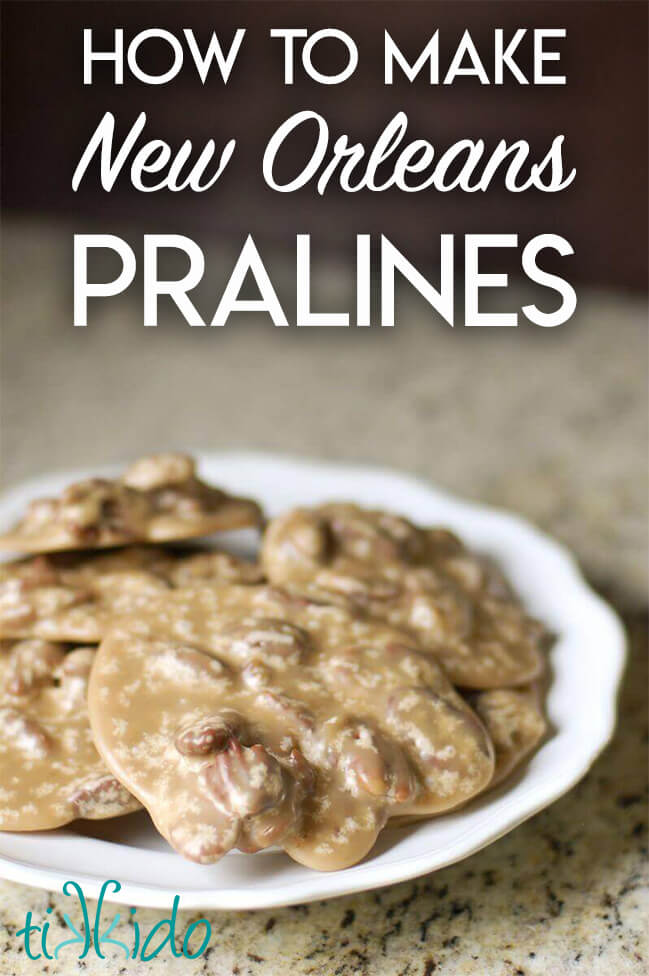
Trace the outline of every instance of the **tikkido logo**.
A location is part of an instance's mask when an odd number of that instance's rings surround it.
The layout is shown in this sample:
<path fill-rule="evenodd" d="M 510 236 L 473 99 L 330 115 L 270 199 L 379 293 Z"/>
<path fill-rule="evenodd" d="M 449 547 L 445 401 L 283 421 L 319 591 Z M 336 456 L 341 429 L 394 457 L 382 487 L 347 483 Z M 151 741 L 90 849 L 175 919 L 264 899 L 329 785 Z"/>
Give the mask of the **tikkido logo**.
<path fill-rule="evenodd" d="M 118 893 L 122 885 L 114 879 L 103 882 L 97 901 L 94 917 L 91 921 L 85 894 L 78 882 L 67 880 L 62 889 L 64 895 L 77 897 L 82 915 L 82 924 L 77 928 L 67 912 L 61 916 L 73 937 L 63 939 L 56 944 L 50 944 L 50 922 L 45 920 L 41 926 L 32 922 L 33 912 L 27 912 L 24 927 L 16 932 L 16 938 L 22 938 L 26 955 L 31 960 L 58 959 L 61 950 L 72 951 L 73 945 L 78 947 L 77 959 L 82 960 L 92 951 L 101 959 L 105 959 L 104 950 L 108 950 L 111 956 L 124 954 L 124 959 L 148 961 L 156 957 L 166 948 L 173 956 L 195 959 L 201 956 L 209 946 L 212 932 L 210 922 L 204 918 L 195 919 L 185 930 L 181 948 L 176 947 L 180 940 L 176 933 L 176 926 L 179 896 L 175 895 L 170 917 L 161 919 L 144 935 L 135 916 L 137 908 L 129 907 L 129 913 L 119 934 L 128 934 L 131 944 L 112 936 L 122 917 L 121 912 L 116 912 L 111 919 L 102 919 L 102 911 L 106 892 Z M 48 915 L 53 911 L 50 906 L 46 911 Z"/>

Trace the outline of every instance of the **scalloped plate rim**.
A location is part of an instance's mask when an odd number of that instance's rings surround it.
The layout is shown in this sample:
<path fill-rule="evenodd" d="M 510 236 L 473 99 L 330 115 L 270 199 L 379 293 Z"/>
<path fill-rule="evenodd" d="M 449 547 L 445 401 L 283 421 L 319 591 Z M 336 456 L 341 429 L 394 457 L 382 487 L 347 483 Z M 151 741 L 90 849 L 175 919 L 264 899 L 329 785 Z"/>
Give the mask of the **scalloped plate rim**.
<path fill-rule="evenodd" d="M 515 784 L 443 817 L 387 832 L 392 844 L 351 868 L 329 873 L 316 872 L 292 863 L 283 853 L 262 857 L 232 853 L 217 865 L 197 869 L 216 872 L 213 884 L 208 876 L 199 884 L 164 886 L 146 877 L 124 881 L 119 892 L 106 894 L 106 901 L 149 907 L 170 907 L 176 894 L 180 895 L 180 908 L 239 910 L 269 908 L 355 893 L 414 878 L 464 859 L 504 835 L 570 790 L 585 774 L 611 738 L 615 724 L 617 692 L 625 662 L 625 633 L 617 615 L 586 583 L 570 551 L 517 514 L 457 497 L 432 485 L 420 477 L 389 468 L 252 451 L 196 452 L 202 471 L 228 487 L 259 497 L 272 511 L 282 507 L 260 491 L 249 491 L 241 474 L 256 472 L 265 488 L 271 473 L 285 485 L 288 475 L 314 483 L 342 480 L 353 486 L 345 497 L 367 504 L 380 504 L 371 498 L 386 496 L 386 486 L 399 487 L 409 500 L 405 507 L 393 503 L 391 507 L 417 519 L 421 509 L 442 509 L 457 513 L 454 526 L 473 544 L 475 533 L 491 540 L 486 549 L 502 559 L 504 553 L 502 535 L 517 537 L 519 550 L 553 568 L 555 589 L 543 592 L 551 607 L 554 593 L 558 613 L 569 595 L 574 605 L 573 627 L 590 622 L 600 641 L 601 673 L 598 706 L 561 719 L 556 734 L 543 744 Z M 172 852 L 130 847 L 63 829 L 35 835 L 0 833 L 0 877 L 54 891 L 67 879 L 78 880 L 89 897 L 96 897 L 106 876 L 73 867 L 68 873 L 51 854 L 55 837 L 72 853 L 75 864 L 89 853 L 114 858 L 135 850 L 151 863 L 151 871 L 158 876 L 160 865 L 184 861 Z M 12 487 L 0 499 L 0 521 L 7 526 L 26 500 L 87 474 L 114 474 L 121 467 L 112 465 L 91 470 L 62 470 L 35 477 Z M 583 725 L 591 736 L 577 755 L 564 754 L 543 770 L 543 758 L 554 738 L 570 730 L 578 736 Z M 549 695 L 566 692 L 562 645 L 569 629 L 560 633 L 552 658 L 554 676 Z M 439 851 L 430 846 L 440 825 L 457 835 Z M 235 884 L 217 881 L 221 864 L 228 870 L 243 870 L 244 879 Z M 246 884 L 245 872 L 252 859 L 266 876 L 267 886 L 261 886 L 255 876 Z M 523 573 L 512 575 L 514 585 L 526 591 L 531 583 Z M 336 497 L 329 492 L 314 491 L 305 503 Z M 271 877 L 278 866 L 291 874 L 289 881 Z M 12 843 L 32 856 L 14 857 L 10 852 Z M 189 864 L 186 874 L 192 878 L 197 866 Z M 393 850 L 404 847 L 402 855 L 390 856 Z M 368 484 L 383 487 L 366 491 Z M 364 486 L 357 496 L 353 487 Z M 460 515 L 469 521 L 458 525 Z M 550 715 L 556 727 L 558 715 Z M 574 692 L 567 695 L 574 705 Z M 496 543 L 496 528 L 502 531 Z"/>

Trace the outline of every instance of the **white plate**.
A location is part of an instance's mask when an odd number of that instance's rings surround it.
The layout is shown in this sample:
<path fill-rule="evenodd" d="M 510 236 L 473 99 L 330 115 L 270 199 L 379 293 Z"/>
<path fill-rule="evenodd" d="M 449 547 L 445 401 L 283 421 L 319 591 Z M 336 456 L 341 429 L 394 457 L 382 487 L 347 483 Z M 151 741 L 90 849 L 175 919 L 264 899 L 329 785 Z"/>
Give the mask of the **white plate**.
<path fill-rule="evenodd" d="M 283 854 L 245 855 L 234 851 L 214 866 L 197 866 L 176 855 L 156 833 L 144 813 L 110 821 L 33 834 L 0 833 L 0 874 L 9 879 L 58 891 L 67 878 L 79 881 L 88 897 L 96 896 L 104 879 L 119 879 L 123 889 L 110 899 L 133 905 L 170 907 L 176 894 L 185 908 L 251 909 L 303 902 L 369 889 L 409 879 L 458 861 L 489 844 L 561 796 L 583 776 L 611 736 L 614 727 L 616 693 L 624 662 L 625 642 L 622 626 L 610 608 L 588 588 L 569 553 L 518 517 L 451 497 L 420 481 L 389 470 L 314 462 L 260 454 L 202 455 L 200 468 L 206 479 L 262 501 L 271 515 L 295 505 L 342 499 L 396 510 L 423 524 L 445 524 L 458 532 L 469 544 L 499 560 L 531 612 L 544 621 L 557 637 L 551 653 L 552 681 L 546 706 L 553 733 L 515 781 L 477 800 L 462 810 L 410 827 L 385 830 L 372 853 L 360 864 L 338 872 L 320 873 L 298 865 Z M 43 477 L 15 488 L 0 501 L 0 522 L 4 528 L 21 513 L 27 499 L 59 491 L 68 482 L 89 472 L 69 472 Z"/>

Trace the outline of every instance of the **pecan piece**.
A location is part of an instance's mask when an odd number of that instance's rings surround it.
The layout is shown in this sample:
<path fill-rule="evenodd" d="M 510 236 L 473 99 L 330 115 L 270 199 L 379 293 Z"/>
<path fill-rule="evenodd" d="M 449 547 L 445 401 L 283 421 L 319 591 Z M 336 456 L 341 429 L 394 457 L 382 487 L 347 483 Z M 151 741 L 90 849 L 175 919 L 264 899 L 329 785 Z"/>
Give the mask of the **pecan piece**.
<path fill-rule="evenodd" d="M 337 718 L 327 724 L 326 731 L 330 761 L 342 771 L 348 789 L 354 794 L 361 790 L 375 797 L 385 797 L 396 803 L 402 803 L 413 798 L 417 789 L 416 781 L 405 754 L 396 742 L 384 734 L 376 727 L 367 721 L 344 718 Z"/>
<path fill-rule="evenodd" d="M 430 688 L 405 686 L 396 689 L 388 698 L 387 717 L 397 732 L 416 747 L 421 765 L 434 776 L 437 772 L 454 766 L 461 751 L 466 748 L 469 753 L 477 751 L 489 760 L 493 760 L 493 747 L 482 723 L 471 709 L 463 706 L 460 700 L 456 703 L 438 694 Z M 436 749 L 434 743 L 439 738 L 450 743 L 455 740 L 452 750 L 446 747 L 441 750 Z"/>
<path fill-rule="evenodd" d="M 434 591 L 416 591 L 409 594 L 407 604 L 407 624 L 416 631 L 422 632 L 429 641 L 441 642 L 450 638 L 462 638 L 470 634 L 473 621 L 473 609 L 470 601 L 461 594 L 455 587 L 441 586 Z"/>
<path fill-rule="evenodd" d="M 316 780 L 316 774 L 314 768 L 306 759 L 301 750 L 297 748 L 293 748 L 290 753 L 287 760 L 289 766 L 298 783 L 299 783 L 307 794 L 313 790 Z"/>
<path fill-rule="evenodd" d="M 332 539 L 329 527 L 326 520 L 311 512 L 305 511 L 297 511 L 289 523 L 289 541 L 292 548 L 297 551 L 298 556 L 320 563 L 325 562 L 331 548 Z"/>
<path fill-rule="evenodd" d="M 178 453 L 163 453 L 142 458 L 130 465 L 122 476 L 122 482 L 129 487 L 144 491 L 158 488 L 169 485 L 183 484 L 195 476 L 195 463 L 189 456 Z"/>
<path fill-rule="evenodd" d="M 205 682 L 222 681 L 228 678 L 230 670 L 226 664 L 217 658 L 191 646 L 178 643 L 162 641 L 152 647 L 147 659 L 146 668 L 150 675 L 194 682 Z"/>
<path fill-rule="evenodd" d="M 39 498 L 33 500 L 28 504 L 23 523 L 30 531 L 37 531 L 39 527 L 47 525 L 50 521 L 56 517 L 57 507 L 57 503 L 55 499 L 51 498 Z"/>
<path fill-rule="evenodd" d="M 0 735 L 9 740 L 25 755 L 25 759 L 44 759 L 52 749 L 52 740 L 43 727 L 35 720 L 29 717 L 19 710 L 11 707 L 0 707 Z"/>
<path fill-rule="evenodd" d="M 134 809 L 137 805 L 133 797 L 126 789 L 114 776 L 108 774 L 78 788 L 70 795 L 70 802 L 78 818 L 99 819 L 119 815 L 129 809 Z"/>
<path fill-rule="evenodd" d="M 29 587 L 23 579 L 4 579 L 0 584 L 0 618 L 4 623 L 14 627 L 31 623 L 37 616 L 36 608 L 29 592 Z"/>
<path fill-rule="evenodd" d="M 100 520 L 102 512 L 102 506 L 113 499 L 112 485 L 108 480 L 96 478 L 74 483 L 67 487 L 62 494 L 59 513 L 61 521 L 72 531 L 80 536 L 91 533 L 98 533 Z"/>
<path fill-rule="evenodd" d="M 177 750 L 183 755 L 193 757 L 200 757 L 220 752 L 225 748 L 231 738 L 240 735 L 244 725 L 243 720 L 239 714 L 233 711 L 219 713 L 214 716 L 208 716 L 186 726 L 178 731 L 174 739 L 174 744 Z"/>
<path fill-rule="evenodd" d="M 296 765 L 295 757 L 288 766 L 281 765 L 260 743 L 246 748 L 234 737 L 225 751 L 219 754 L 203 772 L 204 780 L 217 808 L 231 818 L 239 821 L 238 847 L 245 852 L 253 852 L 280 841 L 297 826 L 300 820 L 304 788 L 307 781 L 302 768 L 298 779 L 295 775 Z"/>
<path fill-rule="evenodd" d="M 323 570 L 317 574 L 315 581 L 317 586 L 340 593 L 357 603 L 365 605 L 374 600 L 382 602 L 394 599 L 400 595 L 402 588 L 397 582 L 377 577 L 350 575 L 332 570 Z"/>
<path fill-rule="evenodd" d="M 287 787 L 287 775 L 283 767 L 260 743 L 246 748 L 235 736 L 228 741 L 227 749 L 218 754 L 212 764 L 204 771 L 205 779 L 215 803 L 224 812 L 233 817 L 253 816 L 281 804 L 285 798 Z"/>
<path fill-rule="evenodd" d="M 226 553 L 218 553 L 206 552 L 185 557 L 169 570 L 169 577 L 173 584 L 180 587 L 203 583 L 231 583 L 253 584 L 263 582 L 264 576 L 261 567 L 254 563 L 248 562 Z"/>
<path fill-rule="evenodd" d="M 253 659 L 246 664 L 240 671 L 240 675 L 244 685 L 250 688 L 260 689 L 268 686 L 272 680 L 272 672 L 268 667 L 257 660 Z"/>
<path fill-rule="evenodd" d="M 406 519 L 387 513 L 379 513 L 365 512 L 353 507 L 349 509 L 341 508 L 331 514 L 330 525 L 341 552 L 363 561 L 378 560 L 390 562 L 399 561 L 412 562 L 423 552 L 424 540 L 422 533 Z"/>
<path fill-rule="evenodd" d="M 210 864 L 217 860 L 234 847 L 236 843 L 239 830 L 237 822 L 229 819 L 222 815 L 214 818 L 215 822 L 206 824 L 202 823 L 197 830 L 196 823 L 189 823 L 181 817 L 176 823 L 169 824 L 169 840 L 172 845 L 182 856 L 200 864 Z"/>
<path fill-rule="evenodd" d="M 45 685 L 54 683 L 57 667 L 64 658 L 64 652 L 60 645 L 39 639 L 19 641 L 12 649 L 7 671 L 6 690 L 10 695 L 21 696 Z"/>
<path fill-rule="evenodd" d="M 439 527 L 434 527 L 424 531 L 429 554 L 435 557 L 443 557 L 460 554 L 465 551 L 465 547 L 457 535 L 450 530 Z"/>
<path fill-rule="evenodd" d="M 455 581 L 468 593 L 477 594 L 484 586 L 486 577 L 485 570 L 479 559 L 473 555 L 467 552 L 449 556 L 443 559 L 440 565 L 445 573 Z"/>
<path fill-rule="evenodd" d="M 134 537 L 138 535 L 141 521 L 147 517 L 148 511 L 147 501 L 140 493 L 118 483 L 99 478 L 95 478 L 70 485 L 63 493 L 60 504 L 59 517 L 62 524 L 69 532 L 83 542 L 88 543 L 107 535 Z"/>
<path fill-rule="evenodd" d="M 87 681 L 94 659 L 96 651 L 91 647 L 79 647 L 71 651 L 64 656 L 54 675 L 62 681 L 72 678 Z"/>
<path fill-rule="evenodd" d="M 286 666 L 299 663 L 308 646 L 308 636 L 303 630 L 280 619 L 268 618 L 260 618 L 232 627 L 224 636 L 228 640 L 231 652 L 240 660 L 245 661 L 258 657 L 262 662 L 272 659 L 276 666 Z"/>
<path fill-rule="evenodd" d="M 269 690 L 263 690 L 257 696 L 257 703 L 268 708 L 281 717 L 288 727 L 296 728 L 303 733 L 312 731 L 315 724 L 315 717 L 305 704 L 284 694 L 273 692 Z"/>
<path fill-rule="evenodd" d="M 289 609 L 301 609 L 312 607 L 332 606 L 347 610 L 353 610 L 353 601 L 342 593 L 324 589 L 315 584 L 307 583 L 294 584 L 285 583 L 281 587 L 271 586 L 265 587 L 265 593 L 269 598 L 279 601 Z"/>

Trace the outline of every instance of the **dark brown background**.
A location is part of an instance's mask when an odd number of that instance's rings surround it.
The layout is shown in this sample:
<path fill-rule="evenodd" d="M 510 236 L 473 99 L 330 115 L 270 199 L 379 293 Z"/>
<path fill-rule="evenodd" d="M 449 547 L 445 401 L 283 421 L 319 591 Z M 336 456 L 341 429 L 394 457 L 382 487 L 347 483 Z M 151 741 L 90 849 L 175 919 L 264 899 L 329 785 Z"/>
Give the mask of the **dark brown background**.
<path fill-rule="evenodd" d="M 27 2 L 3 3 L 3 205 L 5 212 L 72 216 L 80 233 L 95 215 L 106 232 L 122 230 L 125 218 L 136 232 L 184 232 L 200 238 L 201 230 L 240 241 L 246 233 L 290 247 L 295 232 L 312 232 L 319 245 L 351 254 L 353 234 L 386 232 L 413 260 L 435 257 L 439 232 L 518 232 L 523 240 L 542 232 L 559 232 L 573 244 L 572 281 L 644 290 L 647 278 L 647 6 L 644 2 L 414 3 L 307 3 Z M 327 117 L 333 134 L 345 133 L 370 144 L 394 113 L 403 108 L 410 118 L 410 135 L 428 138 L 441 150 L 461 137 L 484 138 L 491 147 L 501 138 L 525 138 L 542 150 L 557 133 L 566 133 L 566 167 L 577 166 L 577 179 L 571 188 L 555 195 L 533 191 L 513 196 L 496 187 L 484 194 L 328 193 L 321 199 L 311 187 L 292 195 L 273 193 L 262 184 L 261 159 L 267 139 L 282 120 L 303 107 L 318 110 Z M 212 135 L 218 145 L 235 136 L 239 146 L 225 178 L 208 194 L 135 193 L 121 179 L 109 197 L 99 188 L 95 169 L 76 196 L 70 189 L 71 174 L 92 131 L 105 110 L 116 112 L 122 137 L 142 109 L 149 115 L 148 132 L 177 145 L 188 136 L 200 147 Z M 469 28 L 486 65 L 490 65 L 489 40 L 496 25 L 512 31 L 517 27 L 563 26 L 568 37 L 559 43 L 568 87 L 479 86 L 475 80 L 461 79 L 451 87 L 429 87 L 423 78 L 386 87 L 381 83 L 384 26 L 412 57 L 439 26 L 443 61 L 447 63 L 465 27 Z M 229 40 L 237 26 L 249 28 L 227 89 L 213 71 L 203 88 L 191 63 L 173 82 L 156 88 L 132 81 L 116 89 L 109 65 L 97 65 L 93 87 L 82 85 L 82 27 L 95 27 L 97 46 L 110 42 L 114 26 L 124 26 L 126 40 L 144 27 L 159 26 L 179 33 L 188 25 L 204 40 L 214 28 Z M 341 86 L 321 87 L 298 74 L 295 87 L 281 85 L 282 43 L 267 36 L 271 26 L 337 26 L 351 33 L 359 45 L 360 61 L 356 75 Z M 148 49 L 156 58 L 156 41 Z"/>

